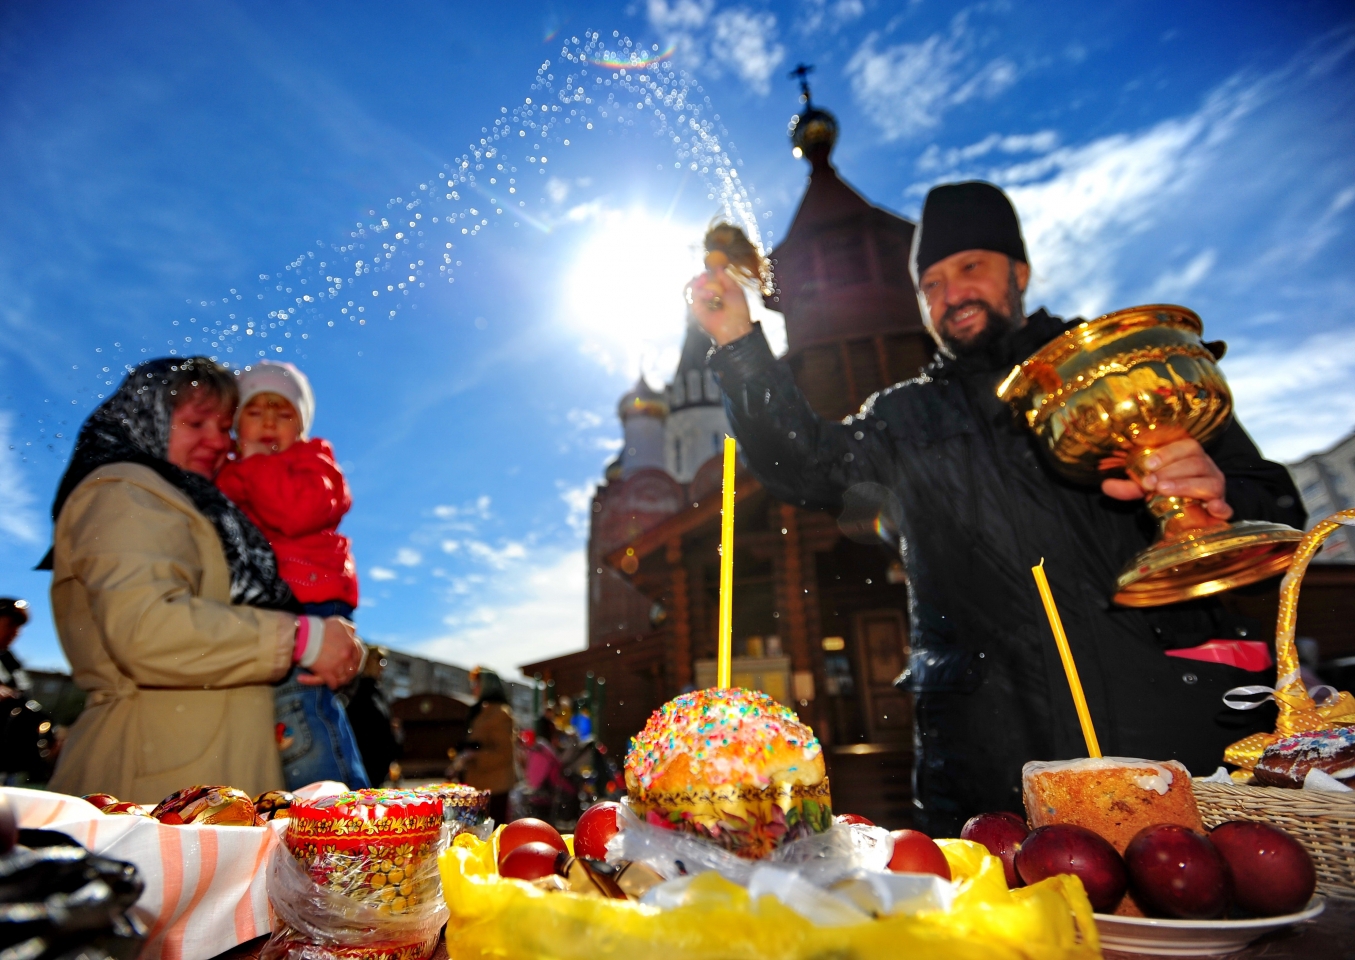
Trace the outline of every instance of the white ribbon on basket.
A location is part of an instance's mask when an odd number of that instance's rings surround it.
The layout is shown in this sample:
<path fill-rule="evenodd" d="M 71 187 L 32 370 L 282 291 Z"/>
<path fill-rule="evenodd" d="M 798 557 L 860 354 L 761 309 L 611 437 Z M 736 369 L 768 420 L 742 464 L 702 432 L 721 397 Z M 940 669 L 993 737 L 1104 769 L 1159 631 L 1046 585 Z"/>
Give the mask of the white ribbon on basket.
<path fill-rule="evenodd" d="M 1279 679 L 1275 687 L 1260 685 L 1245 685 L 1230 689 L 1223 696 L 1223 703 L 1230 708 L 1238 710 L 1252 710 L 1272 701 L 1278 701 L 1279 691 L 1300 680 L 1300 673 L 1296 670 Z M 1340 692 L 1328 684 L 1319 684 L 1307 689 L 1308 694 L 1319 707 L 1337 699 Z M 1259 700 L 1237 699 L 1243 697 L 1254 697 L 1262 694 L 1266 695 Z"/>

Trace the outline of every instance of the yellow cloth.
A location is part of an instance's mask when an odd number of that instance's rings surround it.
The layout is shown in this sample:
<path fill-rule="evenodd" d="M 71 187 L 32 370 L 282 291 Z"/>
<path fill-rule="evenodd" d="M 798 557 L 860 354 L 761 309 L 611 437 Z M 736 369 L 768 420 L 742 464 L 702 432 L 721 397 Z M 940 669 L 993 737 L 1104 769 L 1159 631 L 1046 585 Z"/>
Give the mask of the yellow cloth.
<path fill-rule="evenodd" d="M 87 707 L 72 728 L 49 787 L 72 796 L 105 791 L 123 800 L 154 804 L 173 791 L 197 784 L 227 784 L 253 794 L 285 787 L 275 739 L 272 683 L 290 667 L 295 627 L 294 615 L 230 604 L 230 572 L 216 530 L 184 494 L 146 466 L 118 462 L 95 471 L 73 491 L 56 522 L 51 600 L 58 635 L 78 686 L 88 693 Z"/>
<path fill-rule="evenodd" d="M 527 883 L 498 878 L 491 844 L 462 833 L 440 860 L 444 892 L 450 912 L 446 935 L 449 960 L 492 957 L 508 960 L 658 960 L 805 960 L 834 957 L 924 960 L 1068 960 L 1101 956 L 1091 907 L 1079 880 L 1068 875 L 1008 892 L 1001 863 L 976 844 L 961 840 L 940 841 L 960 890 L 950 911 L 863 921 L 852 926 L 818 927 L 769 896 L 752 903 L 744 889 L 710 872 L 695 879 L 691 891 L 695 902 L 665 912 L 635 903 L 540 890 Z"/>

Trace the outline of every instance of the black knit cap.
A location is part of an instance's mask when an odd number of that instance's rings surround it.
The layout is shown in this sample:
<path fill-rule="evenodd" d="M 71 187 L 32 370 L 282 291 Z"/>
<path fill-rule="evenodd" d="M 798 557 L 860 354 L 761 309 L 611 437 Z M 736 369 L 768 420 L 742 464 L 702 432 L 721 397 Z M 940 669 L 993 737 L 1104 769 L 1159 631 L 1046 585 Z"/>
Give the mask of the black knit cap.
<path fill-rule="evenodd" d="M 924 202 L 921 221 L 915 234 L 912 261 L 915 281 L 936 262 L 961 251 L 979 249 L 1004 254 L 1013 260 L 1028 263 L 1027 254 L 1016 213 L 1008 197 L 1000 188 L 983 180 L 937 185 L 928 194 Z"/>

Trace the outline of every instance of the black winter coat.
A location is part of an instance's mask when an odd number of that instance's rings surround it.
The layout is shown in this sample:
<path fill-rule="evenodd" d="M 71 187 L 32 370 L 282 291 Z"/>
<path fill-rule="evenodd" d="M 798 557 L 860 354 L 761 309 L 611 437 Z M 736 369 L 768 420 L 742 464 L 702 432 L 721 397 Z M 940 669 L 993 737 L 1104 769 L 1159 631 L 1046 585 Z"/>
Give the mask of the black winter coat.
<path fill-rule="evenodd" d="M 954 836 L 966 817 L 985 810 L 1021 810 L 1020 773 L 1028 760 L 1074 758 L 1086 753 L 1072 699 L 1030 569 L 1043 557 L 1105 755 L 1180 760 L 1197 775 L 1215 770 L 1226 745 L 1273 722 L 1273 711 L 1232 712 L 1220 702 L 1225 690 L 1241 684 L 1273 683 L 1275 675 L 1165 656 L 1163 651 L 1221 638 L 1268 639 L 1259 624 L 1240 624 L 1213 598 L 1153 609 L 1120 608 L 1110 602 L 1117 575 L 1130 558 L 1154 539 L 1157 527 L 1141 502 L 1121 502 L 1062 479 L 1046 464 L 1033 435 L 996 396 L 996 386 L 1011 368 L 1069 326 L 1041 311 L 983 354 L 935 361 L 920 377 L 877 393 L 853 418 L 829 423 L 812 412 L 786 365 L 774 359 L 760 330 L 713 352 L 710 363 L 725 390 L 727 414 L 752 472 L 776 497 L 796 505 L 838 511 L 849 488 L 868 482 L 888 488 L 901 508 L 900 547 L 909 581 L 911 648 L 907 687 L 916 693 L 915 801 L 922 829 Z M 1227 498 L 1237 518 L 1277 521 L 1301 527 L 1306 517 L 1286 468 L 1265 460 L 1237 421 L 1206 449 L 1227 477 Z"/>

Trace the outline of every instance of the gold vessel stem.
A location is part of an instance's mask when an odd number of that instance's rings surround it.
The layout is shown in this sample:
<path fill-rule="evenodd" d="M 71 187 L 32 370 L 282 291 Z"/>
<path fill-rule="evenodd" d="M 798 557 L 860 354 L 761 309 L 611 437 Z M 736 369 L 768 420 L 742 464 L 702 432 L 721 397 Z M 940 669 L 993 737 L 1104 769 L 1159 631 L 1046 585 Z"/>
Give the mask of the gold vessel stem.
<path fill-rule="evenodd" d="M 1229 523 L 1208 513 L 1204 501 L 1192 498 L 1154 493 L 1147 501 L 1148 510 L 1160 521 L 1163 540 L 1170 540 L 1211 530 L 1226 528 Z M 1143 465 L 1157 450 L 1153 447 L 1138 447 L 1132 452 L 1127 461 L 1125 469 L 1130 478 L 1141 483 L 1143 478 L 1153 472 Z"/>

